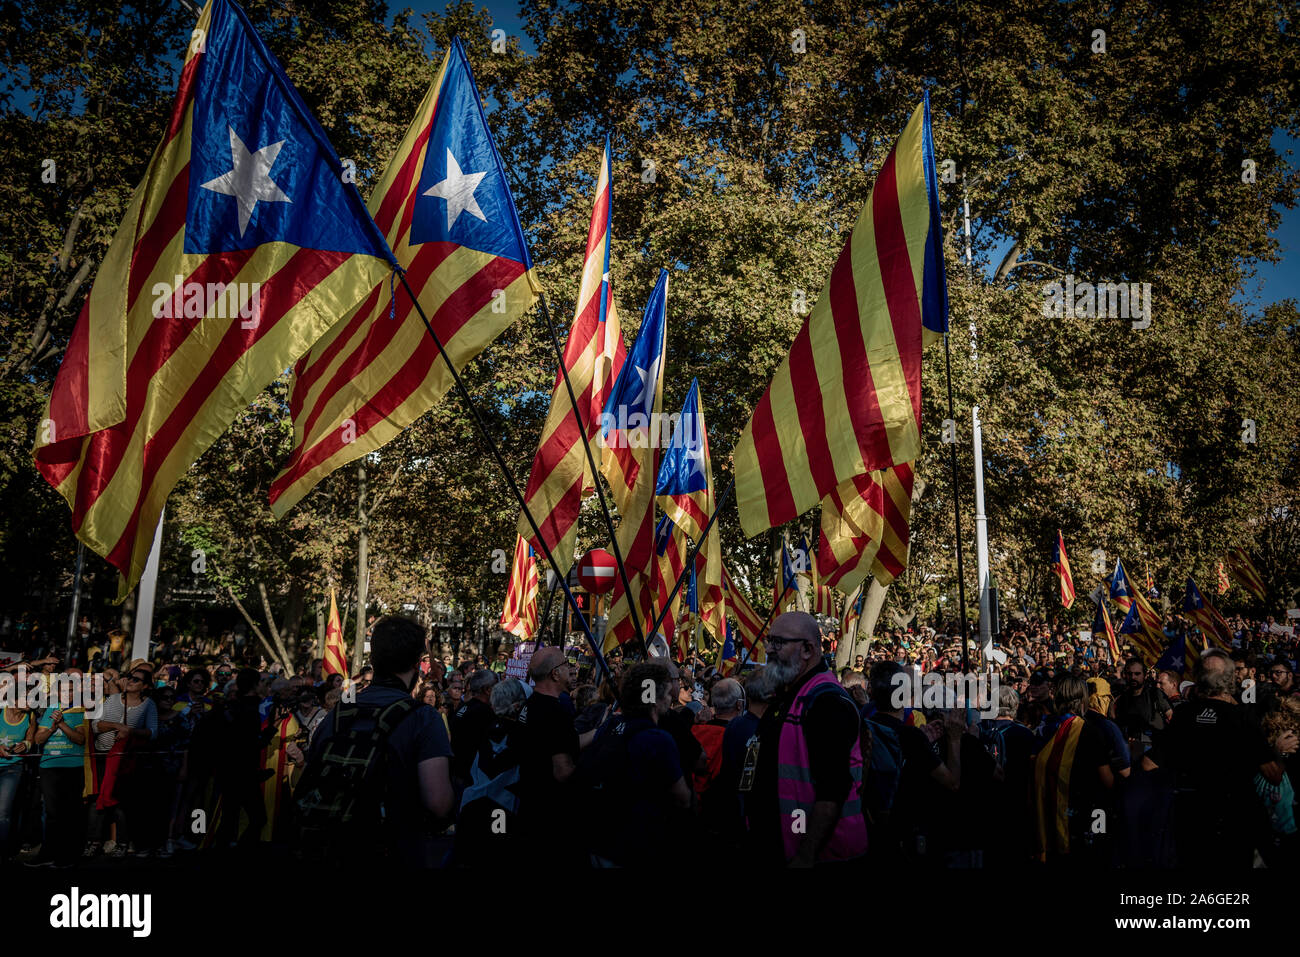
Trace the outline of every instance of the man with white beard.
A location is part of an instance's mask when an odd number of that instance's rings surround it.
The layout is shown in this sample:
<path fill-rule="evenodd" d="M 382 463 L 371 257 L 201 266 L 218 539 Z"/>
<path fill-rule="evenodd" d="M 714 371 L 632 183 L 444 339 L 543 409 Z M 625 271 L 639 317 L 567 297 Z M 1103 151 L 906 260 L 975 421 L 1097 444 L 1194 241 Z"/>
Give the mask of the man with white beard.
<path fill-rule="evenodd" d="M 791 612 L 778 616 L 766 636 L 768 677 L 781 688 L 759 722 L 757 754 L 746 799 L 750 850 L 754 863 L 764 866 L 810 867 L 816 864 L 844 863 L 861 860 L 867 851 L 867 833 L 862 807 L 863 768 L 859 710 L 848 693 L 841 687 L 822 657 L 820 628 L 815 618 L 807 613 Z M 742 772 L 742 791 L 751 777 Z"/>

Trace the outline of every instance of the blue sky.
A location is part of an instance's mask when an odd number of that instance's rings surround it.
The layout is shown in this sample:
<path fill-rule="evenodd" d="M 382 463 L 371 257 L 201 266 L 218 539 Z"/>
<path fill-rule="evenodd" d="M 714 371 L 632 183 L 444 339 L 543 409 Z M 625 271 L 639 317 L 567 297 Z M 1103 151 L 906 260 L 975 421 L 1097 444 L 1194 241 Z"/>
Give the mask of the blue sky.
<path fill-rule="evenodd" d="M 1300 209 L 1277 208 L 1283 217 L 1274 235 L 1279 244 L 1282 261 L 1276 264 L 1261 264 L 1256 277 L 1247 283 L 1236 299 L 1250 307 L 1259 307 L 1287 298 L 1300 300 L 1300 269 L 1296 268 L 1295 254 L 1300 251 Z M 522 31 L 517 0 L 479 0 L 479 6 L 487 8 L 493 18 L 494 26 L 506 30 L 508 35 L 516 37 L 525 53 L 535 52 L 535 46 Z M 1296 166 L 1300 152 L 1300 142 L 1279 129 L 1272 138 L 1272 145 L 1292 166 Z M 418 15 L 428 11 L 445 9 L 445 0 L 411 0 L 407 2 L 389 3 L 390 12 L 409 7 Z"/>

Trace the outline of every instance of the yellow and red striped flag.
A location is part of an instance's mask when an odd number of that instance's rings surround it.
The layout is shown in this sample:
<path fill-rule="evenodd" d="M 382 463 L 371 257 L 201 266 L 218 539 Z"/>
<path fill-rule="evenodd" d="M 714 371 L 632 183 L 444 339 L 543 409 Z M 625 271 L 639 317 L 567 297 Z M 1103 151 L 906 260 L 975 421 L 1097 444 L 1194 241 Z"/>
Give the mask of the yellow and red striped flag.
<path fill-rule="evenodd" d="M 562 372 L 557 372 L 549 411 L 541 434 L 525 492 L 525 500 L 558 567 L 559 574 L 567 574 L 574 556 L 578 517 L 583 499 L 596 485 L 583 445 L 583 430 L 599 468 L 603 451 L 596 440 L 601 429 L 601 418 L 610 387 L 621 370 L 626 354 L 609 280 L 612 210 L 610 143 L 607 138 L 598 177 L 574 319 L 565 348 L 563 359 L 585 428 L 580 430 Z M 517 531 L 540 553 L 544 553 L 525 516 L 521 514 Z"/>
<path fill-rule="evenodd" d="M 1092 627 L 1093 636 L 1096 637 L 1100 633 L 1105 635 L 1113 664 L 1121 664 L 1120 649 L 1112 622 L 1105 604 L 1105 596 L 1100 593 L 1097 597 L 1098 609 Z"/>
<path fill-rule="evenodd" d="M 1047 743 L 1033 760 L 1033 796 L 1036 848 L 1040 861 L 1047 861 L 1050 856 L 1070 853 L 1069 807 L 1070 783 L 1075 758 L 1085 719 L 1076 715 L 1065 715 L 1054 728 L 1049 725 L 1047 733 Z"/>
<path fill-rule="evenodd" d="M 1075 590 L 1062 533 L 1058 528 L 1058 538 L 1055 549 L 1053 568 L 1059 579 L 1060 596 L 1063 607 L 1067 609 L 1072 607 L 1075 597 Z"/>
<path fill-rule="evenodd" d="M 166 497 L 178 479 L 261 391 L 390 274 L 396 262 L 324 134 L 241 10 L 226 0 L 211 0 L 203 9 L 185 59 L 166 130 L 128 206 L 72 333 L 36 443 L 35 466 L 71 505 L 76 536 L 120 570 L 119 602 L 141 577 Z"/>
<path fill-rule="evenodd" d="M 668 597 L 685 566 L 687 546 L 686 535 L 665 515 L 659 519 L 655 532 L 655 578 L 656 594 L 654 609 L 656 616 L 663 615 L 659 631 L 666 636 L 670 643 L 674 642 L 682 598 L 688 592 L 685 583 L 669 604 Z"/>
<path fill-rule="evenodd" d="M 697 380 L 692 380 L 676 430 L 662 458 L 656 485 L 657 500 L 667 516 L 694 541 L 699 541 L 715 508 L 715 494 L 707 432 Z M 719 528 L 715 520 L 697 553 L 696 567 L 699 608 L 703 626 L 721 642 L 725 636 L 725 603 L 722 584 L 722 559 Z"/>
<path fill-rule="evenodd" d="M 1186 613 L 1190 613 L 1200 629 L 1208 647 L 1210 643 L 1225 650 L 1230 650 L 1231 646 L 1232 631 L 1226 620 L 1205 597 L 1190 576 L 1187 581 L 1182 609 Z"/>
<path fill-rule="evenodd" d="M 748 651 L 751 660 L 758 662 L 765 662 L 765 650 L 760 640 L 764 627 L 764 618 L 757 613 L 724 564 L 723 579 L 727 611 L 736 621 L 735 636 Z"/>
<path fill-rule="evenodd" d="M 347 653 L 343 638 L 340 618 L 335 595 L 335 589 L 330 589 L 330 610 L 326 628 L 325 643 L 323 652 L 322 674 L 326 676 L 339 673 L 346 679 L 349 675 Z"/>
<path fill-rule="evenodd" d="M 537 302 L 540 289 L 509 189 L 506 171 L 487 127 L 474 79 L 459 39 L 455 39 L 398 148 L 371 195 L 369 210 L 391 245 L 408 281 L 458 372 Z M 409 295 L 380 282 L 358 308 L 340 317 L 297 365 L 289 404 L 294 424 L 294 445 L 290 458 L 271 486 L 272 511 L 281 517 L 328 474 L 382 446 L 440 402 L 454 382 Z"/>
<path fill-rule="evenodd" d="M 1229 590 L 1230 585 L 1224 562 L 1220 561 L 1216 564 L 1217 594 L 1221 596 Z"/>
<path fill-rule="evenodd" d="M 1124 589 L 1130 602 L 1125 619 L 1118 633 L 1129 635 L 1150 662 L 1156 660 L 1163 654 L 1165 639 L 1162 616 L 1155 610 L 1148 599 L 1137 589 L 1120 562 L 1118 569 L 1123 576 Z"/>
<path fill-rule="evenodd" d="M 621 577 L 616 579 L 604 649 L 635 640 L 636 630 L 632 616 L 638 614 L 643 633 L 652 616 L 654 598 L 655 490 L 658 472 L 664 363 L 666 355 L 666 312 L 668 273 L 663 269 L 648 300 L 638 334 L 611 389 L 602 418 L 602 470 L 621 516 L 617 539 L 632 590 L 630 600 Z"/>
<path fill-rule="evenodd" d="M 834 599 L 834 589 L 821 582 L 816 554 L 812 549 L 805 534 L 800 541 L 799 550 L 802 554 L 804 562 L 808 570 L 807 578 L 810 610 L 813 614 L 833 617 L 837 616 Z"/>
<path fill-rule="evenodd" d="M 910 462 L 891 468 L 858 475 L 835 489 L 822 503 L 820 536 L 817 560 L 822 581 L 848 594 L 872 574 L 883 586 L 892 583 L 907 566 L 909 550 L 911 498 L 914 485 L 914 473 Z"/>
<path fill-rule="evenodd" d="M 1257 568 L 1244 548 L 1237 547 L 1230 550 L 1227 557 L 1228 567 L 1233 578 L 1247 591 L 1258 600 L 1263 601 L 1266 596 L 1265 585 Z"/>
<path fill-rule="evenodd" d="M 518 535 L 500 624 L 502 629 L 522 640 L 531 639 L 537 632 L 539 577 L 534 551 L 522 537 Z"/>
<path fill-rule="evenodd" d="M 734 453 L 737 498 L 742 528 L 747 537 L 792 520 L 858 475 L 917 460 L 920 454 L 921 359 L 923 343 L 940 338 L 947 329 L 947 300 L 937 186 L 928 97 L 918 106 L 885 162 L 855 226 L 816 303 L 741 436 Z"/>

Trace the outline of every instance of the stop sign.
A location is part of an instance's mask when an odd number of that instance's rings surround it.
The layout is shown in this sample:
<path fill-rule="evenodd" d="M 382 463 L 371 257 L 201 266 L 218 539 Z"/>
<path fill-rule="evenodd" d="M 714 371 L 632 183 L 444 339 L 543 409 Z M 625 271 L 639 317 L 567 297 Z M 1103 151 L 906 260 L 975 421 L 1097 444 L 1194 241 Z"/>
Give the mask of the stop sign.
<path fill-rule="evenodd" d="M 617 567 L 614 557 L 607 551 L 600 549 L 592 549 L 580 560 L 577 567 L 578 580 L 581 587 L 592 594 L 603 594 L 612 590 L 617 572 Z"/>

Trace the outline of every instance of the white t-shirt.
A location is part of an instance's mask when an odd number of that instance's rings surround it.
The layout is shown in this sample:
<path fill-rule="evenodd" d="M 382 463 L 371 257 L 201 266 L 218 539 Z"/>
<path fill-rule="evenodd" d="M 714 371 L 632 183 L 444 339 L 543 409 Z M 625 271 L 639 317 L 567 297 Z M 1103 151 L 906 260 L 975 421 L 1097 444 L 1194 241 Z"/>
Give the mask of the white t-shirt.
<path fill-rule="evenodd" d="M 100 721 L 121 722 L 134 729 L 147 728 L 151 739 L 157 734 L 157 711 L 154 702 L 147 697 L 139 704 L 126 710 L 123 717 L 124 694 L 114 694 L 104 700 L 102 716 L 94 723 L 97 730 Z M 115 741 L 117 732 L 113 729 L 96 735 L 95 742 L 95 751 L 105 753 L 111 749 Z"/>

